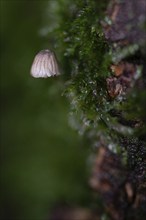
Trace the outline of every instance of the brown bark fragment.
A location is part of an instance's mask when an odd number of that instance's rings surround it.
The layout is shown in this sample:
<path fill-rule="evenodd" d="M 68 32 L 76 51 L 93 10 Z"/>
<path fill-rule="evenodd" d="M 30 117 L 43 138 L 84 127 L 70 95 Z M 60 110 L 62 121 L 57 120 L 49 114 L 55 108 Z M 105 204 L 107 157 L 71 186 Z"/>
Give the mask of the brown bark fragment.
<path fill-rule="evenodd" d="M 146 1 L 144 0 L 138 0 L 140 1 L 134 0 L 130 1 L 122 0 L 123 1 L 111 0 L 110 3 L 106 13 L 107 14 L 107 18 L 111 21 L 111 24 L 105 23 L 104 22 L 103 27 L 106 39 L 112 42 L 123 42 L 124 45 L 128 43 L 136 43 L 143 44 L 146 38 L 146 33 L 144 29 L 144 26 L 146 18 Z"/>

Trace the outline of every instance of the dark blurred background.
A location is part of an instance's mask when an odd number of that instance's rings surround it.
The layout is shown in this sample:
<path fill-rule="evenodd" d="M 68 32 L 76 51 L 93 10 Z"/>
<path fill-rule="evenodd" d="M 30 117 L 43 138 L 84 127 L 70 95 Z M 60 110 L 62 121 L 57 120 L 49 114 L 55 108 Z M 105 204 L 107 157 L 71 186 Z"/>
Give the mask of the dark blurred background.
<path fill-rule="evenodd" d="M 60 201 L 64 201 L 70 204 L 78 204 L 83 205 L 87 199 L 88 195 L 86 175 L 86 161 L 88 150 L 84 147 L 81 139 L 76 132 L 69 127 L 68 122 L 69 105 L 65 97 L 61 96 L 63 89 L 63 84 L 62 75 L 57 78 L 39 79 L 35 79 L 30 76 L 30 70 L 33 59 L 36 53 L 40 50 L 48 48 L 54 49 L 53 40 L 49 40 L 49 33 L 54 27 L 56 20 L 55 7 L 57 7 L 54 0 L 50 1 L 27 1 L 1 0 L 1 113 L 1 184 L 1 219 L 8 220 L 47 220 L 52 206 Z"/>

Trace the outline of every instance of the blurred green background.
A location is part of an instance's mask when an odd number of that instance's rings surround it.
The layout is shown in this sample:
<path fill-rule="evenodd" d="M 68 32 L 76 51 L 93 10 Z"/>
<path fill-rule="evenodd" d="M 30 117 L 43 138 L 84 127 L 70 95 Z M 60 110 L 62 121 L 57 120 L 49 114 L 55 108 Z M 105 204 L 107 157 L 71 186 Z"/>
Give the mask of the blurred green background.
<path fill-rule="evenodd" d="M 55 13 L 55 0 L 52 0 L 52 7 L 50 7 L 50 1 L 25 1 L 1 0 L 1 112 L 1 181 L 2 185 L 1 190 L 1 219 L 8 220 L 46 220 L 50 210 L 54 203 L 58 201 L 65 201 L 71 204 L 77 204 L 84 205 L 88 197 L 88 189 L 86 175 L 86 160 L 88 152 L 87 148 L 83 146 L 83 142 L 76 132 L 69 127 L 68 122 L 69 105 L 65 97 L 61 96 L 63 89 L 63 84 L 62 75 L 57 78 L 39 79 L 35 79 L 30 76 L 30 68 L 35 54 L 40 50 L 48 48 L 54 49 L 53 41 L 49 40 L 49 34 L 44 34 L 55 25 L 56 14 Z"/>

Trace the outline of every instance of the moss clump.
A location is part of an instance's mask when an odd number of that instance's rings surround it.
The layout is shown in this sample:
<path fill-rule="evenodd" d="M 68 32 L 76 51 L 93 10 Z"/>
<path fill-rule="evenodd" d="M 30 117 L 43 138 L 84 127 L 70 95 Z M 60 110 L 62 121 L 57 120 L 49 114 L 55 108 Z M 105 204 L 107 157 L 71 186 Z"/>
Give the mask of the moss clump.
<path fill-rule="evenodd" d="M 110 49 L 104 38 L 100 23 L 100 17 L 106 4 L 100 3 L 97 9 L 96 1 L 91 2 L 83 3 L 77 3 L 74 11 L 72 12 L 72 18 L 70 14 L 69 22 L 62 21 L 61 29 L 59 29 L 59 33 L 61 33 L 62 40 L 60 45 L 58 45 L 59 49 L 64 56 L 62 60 L 64 73 L 65 73 L 66 85 L 65 93 L 67 97 L 69 97 L 71 104 L 71 111 L 76 112 L 77 116 L 79 120 L 76 126 L 79 130 L 80 134 L 87 130 L 91 132 L 101 127 L 106 128 L 105 118 L 108 117 L 107 113 L 110 107 L 107 97 L 106 83 L 105 78 L 111 74 L 109 68 L 111 61 Z M 62 31 L 62 26 L 64 28 Z"/>

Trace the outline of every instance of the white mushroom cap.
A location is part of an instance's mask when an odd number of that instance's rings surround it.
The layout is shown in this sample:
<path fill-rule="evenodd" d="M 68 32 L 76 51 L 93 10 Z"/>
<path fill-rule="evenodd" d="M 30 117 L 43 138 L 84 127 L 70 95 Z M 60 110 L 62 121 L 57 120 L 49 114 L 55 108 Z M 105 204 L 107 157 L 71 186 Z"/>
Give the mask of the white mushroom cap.
<path fill-rule="evenodd" d="M 36 78 L 45 78 L 57 75 L 60 75 L 58 64 L 55 54 L 51 51 L 47 49 L 41 51 L 35 56 L 31 69 L 31 75 Z"/>

